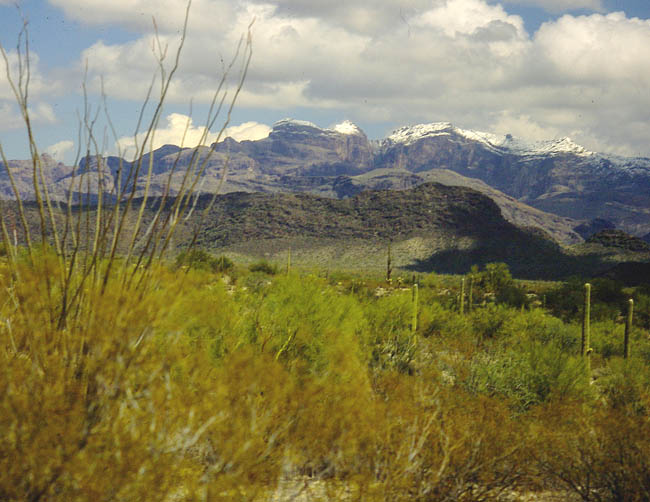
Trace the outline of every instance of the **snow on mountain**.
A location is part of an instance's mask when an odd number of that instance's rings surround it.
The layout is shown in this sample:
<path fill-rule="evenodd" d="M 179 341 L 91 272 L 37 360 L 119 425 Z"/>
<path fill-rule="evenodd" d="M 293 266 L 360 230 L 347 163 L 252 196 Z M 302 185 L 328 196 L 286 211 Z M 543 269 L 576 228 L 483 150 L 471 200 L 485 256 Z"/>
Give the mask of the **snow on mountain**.
<path fill-rule="evenodd" d="M 332 130 L 341 134 L 350 135 L 365 135 L 358 126 L 348 120 L 346 120 L 341 123 L 334 126 L 331 130 Z"/>
<path fill-rule="evenodd" d="M 391 135 L 386 138 L 386 142 L 399 143 L 410 145 L 426 137 L 449 135 L 454 129 L 451 123 L 447 122 L 438 122 L 440 123 L 421 124 L 413 126 L 405 126 L 395 130 Z"/>
<path fill-rule="evenodd" d="M 308 121 L 287 118 L 276 122 L 273 126 L 273 131 L 290 129 L 294 132 L 298 132 L 308 134 L 314 130 L 319 133 L 323 133 L 327 134 L 336 133 L 351 136 L 353 135 L 365 137 L 365 133 L 355 124 L 347 120 L 335 125 L 331 128 L 322 128 L 313 123 Z"/>
<path fill-rule="evenodd" d="M 307 121 L 293 119 L 289 118 L 285 118 L 274 123 L 272 128 L 275 129 L 285 127 L 306 127 L 321 130 L 321 128 L 311 122 Z"/>
<path fill-rule="evenodd" d="M 532 142 L 528 142 L 508 134 L 502 136 L 490 133 L 459 128 L 448 122 L 433 123 L 402 127 L 396 130 L 385 140 L 390 143 L 399 143 L 410 145 L 424 138 L 428 137 L 457 135 L 483 144 L 489 150 L 502 154 L 509 153 L 524 156 L 554 155 L 568 153 L 579 155 L 594 155 L 568 138 Z"/>
<path fill-rule="evenodd" d="M 638 171 L 646 173 L 650 170 L 650 158 L 629 158 L 616 155 L 595 153 L 586 149 L 567 137 L 552 140 L 530 141 L 515 137 L 510 134 L 502 135 L 456 127 L 451 122 L 435 122 L 402 127 L 395 130 L 385 139 L 371 142 L 376 150 L 398 144 L 409 146 L 422 139 L 443 136 L 464 138 L 481 144 L 484 148 L 498 155 L 516 155 L 524 161 L 531 161 L 540 157 L 571 154 L 579 157 L 588 158 L 596 164 L 606 164 L 613 168 L 631 173 Z M 309 121 L 287 118 L 276 122 L 273 126 L 274 131 L 290 129 L 294 133 L 307 135 L 315 133 L 365 136 L 364 132 L 355 124 L 347 120 L 328 128 L 322 128 Z"/>
<path fill-rule="evenodd" d="M 577 144 L 567 137 L 559 139 L 538 141 L 529 143 L 524 141 L 512 138 L 510 135 L 506 135 L 505 140 L 500 146 L 514 153 L 521 155 L 532 155 L 537 156 L 561 154 L 569 153 L 580 156 L 590 156 L 595 154 L 587 150 L 583 147 Z"/>

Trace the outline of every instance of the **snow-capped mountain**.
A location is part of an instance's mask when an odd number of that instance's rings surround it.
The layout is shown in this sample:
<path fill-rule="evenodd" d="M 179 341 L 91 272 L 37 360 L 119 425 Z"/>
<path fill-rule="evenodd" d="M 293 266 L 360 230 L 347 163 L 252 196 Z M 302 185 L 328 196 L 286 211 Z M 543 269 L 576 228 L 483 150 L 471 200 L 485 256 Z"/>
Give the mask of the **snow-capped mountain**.
<path fill-rule="evenodd" d="M 510 134 L 500 135 L 486 132 L 464 129 L 455 126 L 449 122 L 432 123 L 401 127 L 392 132 L 387 138 L 381 141 L 382 148 L 387 149 L 397 144 L 408 146 L 425 139 L 437 137 L 460 138 L 479 143 L 486 149 L 498 154 L 507 155 L 517 155 L 523 157 L 531 157 L 565 155 L 572 155 L 588 157 L 596 161 L 606 160 L 614 167 L 626 169 L 650 168 L 650 159 L 642 157 L 631 157 L 593 152 L 576 143 L 569 136 L 557 139 L 537 141 L 528 141 L 515 137 Z"/>
<path fill-rule="evenodd" d="M 358 126 L 348 121 L 324 128 L 307 121 L 284 119 L 275 123 L 268 137 L 255 141 L 236 141 L 231 138 L 200 150 L 200 159 L 206 159 L 205 180 L 201 186 L 203 191 L 303 191 L 340 198 L 350 197 L 364 189 L 404 189 L 429 181 L 460 184 L 487 192 L 501 200 L 501 209 L 515 220 L 523 204 L 558 216 L 554 224 L 570 230 L 569 218 L 585 221 L 603 217 L 629 233 L 644 235 L 650 232 L 650 158 L 630 158 L 591 152 L 567 138 L 535 142 L 528 142 L 511 136 L 464 129 L 447 122 L 401 127 L 381 141 L 370 141 Z M 172 166 L 178 163 L 178 170 L 192 159 L 192 151 L 168 145 L 154 152 L 154 166 L 151 184 L 154 190 L 165 186 Z M 57 163 L 46 177 L 53 196 L 65 201 L 72 169 Z M 30 162 L 12 160 L 10 164 L 19 183 L 22 197 L 29 199 Z M 0 169 L 0 197 L 10 198 L 12 193 L 6 173 Z M 529 212 L 519 223 L 542 222 L 546 217 Z M 120 162 L 115 158 L 107 158 L 106 163 L 111 173 Z M 80 166 L 90 172 L 96 169 L 94 160 Z M 227 162 L 228 175 L 224 184 L 220 177 Z M 563 230 L 556 234 L 572 238 Z M 124 161 L 124 168 L 129 170 L 131 163 Z"/>
<path fill-rule="evenodd" d="M 509 134 L 503 135 L 496 135 L 491 133 L 458 128 L 449 122 L 434 123 L 403 127 L 396 130 L 384 140 L 383 146 L 387 148 L 396 143 L 410 145 L 426 138 L 442 136 L 459 136 L 482 144 L 485 148 L 495 152 L 504 154 L 509 153 L 525 156 L 556 155 L 569 153 L 577 155 L 594 155 L 567 137 L 559 139 L 534 142 L 529 142 L 516 138 Z"/>
<path fill-rule="evenodd" d="M 491 186 L 533 207 L 574 219 L 589 220 L 600 217 L 610 220 L 627 231 L 640 235 L 650 229 L 650 158 L 629 158 L 588 151 L 568 138 L 536 142 L 527 142 L 508 135 L 503 136 L 458 128 L 447 122 L 400 127 L 382 141 L 374 166 L 381 168 L 398 168 L 417 174 L 435 169 L 449 169 L 463 176 L 479 179 Z"/>

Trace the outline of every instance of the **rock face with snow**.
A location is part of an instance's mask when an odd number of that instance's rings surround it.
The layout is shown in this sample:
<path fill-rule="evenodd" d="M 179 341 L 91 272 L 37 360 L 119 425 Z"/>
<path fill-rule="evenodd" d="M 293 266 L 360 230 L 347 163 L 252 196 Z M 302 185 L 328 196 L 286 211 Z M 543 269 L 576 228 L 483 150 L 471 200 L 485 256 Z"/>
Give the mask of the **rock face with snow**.
<path fill-rule="evenodd" d="M 323 129 L 310 122 L 287 119 L 275 123 L 268 137 L 257 141 L 244 141 L 240 143 L 230 140 L 213 146 L 217 151 L 243 154 L 254 160 L 256 169 L 267 175 L 320 176 L 337 176 L 343 174 L 356 174 L 370 169 L 373 161 L 371 146 L 365 134 L 355 125 L 347 121 L 337 125 L 330 129 Z"/>
<path fill-rule="evenodd" d="M 642 235 L 650 229 L 650 158 L 626 158 L 589 152 L 568 138 L 534 143 L 525 143 L 508 135 L 502 136 L 460 129 L 448 123 L 436 123 L 398 129 L 382 142 L 375 166 L 382 168 L 403 169 L 417 174 L 434 169 L 448 169 L 466 177 L 479 179 L 504 193 L 541 210 L 580 220 L 606 218 L 629 232 Z"/>
<path fill-rule="evenodd" d="M 562 242 L 571 243 L 582 238 L 572 230 L 581 223 L 600 218 L 629 233 L 640 236 L 650 233 L 650 159 L 617 157 L 588 151 L 568 138 L 531 143 L 520 140 L 510 135 L 498 135 L 459 128 L 447 122 L 434 123 L 399 128 L 382 141 L 370 141 L 359 127 L 347 121 L 326 129 L 305 121 L 286 119 L 275 123 L 268 137 L 255 141 L 236 141 L 231 138 L 199 149 L 199 164 L 205 167 L 204 181 L 198 186 L 202 192 L 308 192 L 335 198 L 349 198 L 366 189 L 405 189 L 432 181 L 472 187 L 496 200 L 505 216 L 516 224 L 542 227 Z M 154 157 L 150 192 L 152 196 L 162 194 L 172 171 L 171 195 L 181 186 L 183 169 L 195 155 L 192 149 L 167 145 L 153 152 Z M 45 180 L 51 195 L 57 200 L 66 200 L 73 169 L 44 156 Z M 134 163 L 110 157 L 105 159 L 104 184 L 108 192 L 118 180 L 118 169 L 121 165 L 123 182 L 134 167 Z M 22 197 L 27 200 L 34 197 L 31 187 L 31 161 L 10 161 Z M 88 173 L 92 192 L 99 185 L 96 158 L 82 164 L 77 172 Z M 0 169 L 0 198 L 12 198 L 12 191 L 4 169 Z M 137 182 L 138 193 L 142 192 L 147 169 L 140 170 Z M 148 154 L 141 165 L 148 166 Z M 223 179 L 224 165 L 228 175 Z"/>

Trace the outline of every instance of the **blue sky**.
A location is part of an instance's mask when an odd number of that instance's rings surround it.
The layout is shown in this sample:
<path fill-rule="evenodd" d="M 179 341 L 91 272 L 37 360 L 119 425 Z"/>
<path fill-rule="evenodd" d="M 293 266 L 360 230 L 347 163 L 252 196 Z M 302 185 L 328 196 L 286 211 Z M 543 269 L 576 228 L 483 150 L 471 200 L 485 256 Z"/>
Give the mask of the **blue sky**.
<path fill-rule="evenodd" d="M 359 125 L 371 138 L 382 138 L 397 126 L 447 120 L 461 127 L 517 136 L 533 141 L 567 136 L 591 150 L 650 157 L 650 59 L 650 1 L 637 0 L 370 0 L 353 3 L 343 0 L 193 0 L 183 60 L 158 127 L 155 145 L 180 141 L 192 101 L 193 121 L 186 144 L 199 140 L 208 103 L 222 73 L 222 61 L 232 56 L 239 38 L 253 18 L 253 60 L 228 131 L 235 139 L 255 139 L 265 136 L 275 121 L 288 117 L 311 121 L 325 128 L 348 119 Z M 90 105 L 100 105 L 99 83 L 101 78 L 121 146 L 131 145 L 137 116 L 156 62 L 151 52 L 152 16 L 157 20 L 159 36 L 173 50 L 178 42 L 185 2 L 181 0 L 27 0 L 19 2 L 0 0 L 0 40 L 14 63 L 16 39 L 24 17 L 28 22 L 32 62 L 31 111 L 39 147 L 70 163 L 77 145 L 78 113 L 83 107 L 81 88 L 85 66 Z M 0 141 L 10 159 L 27 157 L 24 129 L 2 70 L 0 77 Z M 101 114 L 96 129 L 104 153 L 116 153 L 116 139 L 106 132 Z M 218 127 L 214 127 L 207 140 L 213 140 Z"/>

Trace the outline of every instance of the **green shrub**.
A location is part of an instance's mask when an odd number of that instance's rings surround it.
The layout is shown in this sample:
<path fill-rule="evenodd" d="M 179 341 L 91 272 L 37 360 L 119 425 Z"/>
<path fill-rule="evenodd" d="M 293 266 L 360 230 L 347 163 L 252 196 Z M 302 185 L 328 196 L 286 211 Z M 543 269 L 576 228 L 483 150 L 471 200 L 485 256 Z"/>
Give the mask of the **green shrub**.
<path fill-rule="evenodd" d="M 626 360 L 619 358 L 615 358 L 606 367 L 597 382 L 603 396 L 612 408 L 625 411 L 644 416 L 649 412 L 648 405 L 650 405 L 650 372 L 644 362 L 638 358 L 633 358 Z"/>
<path fill-rule="evenodd" d="M 175 263 L 177 267 L 185 266 L 192 269 L 216 272 L 225 272 L 232 269 L 234 265 L 232 261 L 224 255 L 216 257 L 201 248 L 192 248 L 194 249 L 180 253 L 177 257 Z"/>
<path fill-rule="evenodd" d="M 366 365 L 360 345 L 367 325 L 359 305 L 353 297 L 340 294 L 323 280 L 312 276 L 283 275 L 277 277 L 262 292 L 249 299 L 248 339 L 263 352 L 270 353 L 276 358 L 297 369 L 303 369 L 312 374 L 323 374 L 327 372 L 341 375 L 357 371 Z"/>
<path fill-rule="evenodd" d="M 564 352 L 571 354 L 577 354 L 580 346 L 580 327 L 575 324 L 567 324 L 539 309 L 534 309 L 530 311 L 521 312 L 513 310 L 507 320 L 504 330 L 510 336 L 509 345 L 515 345 L 531 343 L 552 344 Z"/>
<path fill-rule="evenodd" d="M 183 333 L 190 353 L 201 352 L 207 352 L 211 354 L 213 361 L 219 362 L 240 344 L 245 312 L 241 303 L 228 290 L 226 285 L 221 281 L 208 281 L 200 271 L 190 271 L 186 278 L 186 291 L 170 310 L 170 322 L 163 327 L 171 333 Z"/>
<path fill-rule="evenodd" d="M 258 272 L 269 275 L 273 275 L 277 274 L 278 270 L 277 265 L 273 265 L 265 261 L 261 261 L 253 264 L 248 267 L 251 272 Z"/>
<path fill-rule="evenodd" d="M 514 283 L 513 283 L 502 286 L 496 294 L 496 302 L 502 304 L 517 307 L 527 306 L 529 302 L 525 290 L 521 287 Z"/>
<path fill-rule="evenodd" d="M 505 328 L 508 322 L 513 316 L 517 315 L 517 311 L 509 307 L 501 305 L 489 304 L 485 308 L 475 309 L 470 316 L 473 329 L 476 337 L 480 341 L 495 339 L 505 334 Z"/>
<path fill-rule="evenodd" d="M 413 342 L 413 336 L 411 330 L 411 326 L 413 310 L 411 290 L 407 291 L 396 291 L 391 294 L 371 300 L 366 306 L 365 311 L 369 326 L 369 334 L 365 344 L 370 354 L 371 367 L 385 369 L 389 368 L 408 373 L 413 371 L 412 363 L 416 347 Z"/>
<path fill-rule="evenodd" d="M 623 291 L 623 285 L 619 282 L 604 278 L 597 278 L 587 281 L 581 278 L 574 277 L 546 294 L 547 306 L 553 314 L 565 320 L 575 320 L 580 318 L 584 301 L 584 283 L 588 282 L 592 285 L 591 292 L 591 319 L 595 321 L 615 318 L 626 310 L 626 304 L 628 297 Z"/>
<path fill-rule="evenodd" d="M 609 359 L 613 356 L 623 356 L 624 334 L 624 325 L 608 319 L 603 321 L 596 322 L 591 324 L 591 347 L 593 348 L 594 354 L 600 356 L 605 359 Z"/>
<path fill-rule="evenodd" d="M 645 294 L 639 291 L 634 298 L 635 303 L 634 306 L 634 324 L 646 330 L 650 330 L 650 294 Z"/>
<path fill-rule="evenodd" d="M 531 343 L 520 352 L 512 350 L 491 354 L 483 353 L 478 355 L 472 360 L 470 376 L 465 386 L 474 393 L 500 397 L 509 400 L 517 411 L 525 411 L 531 407 L 552 400 L 583 399 L 589 396 L 589 384 L 582 361 L 578 358 L 567 354 L 552 344 Z"/>

